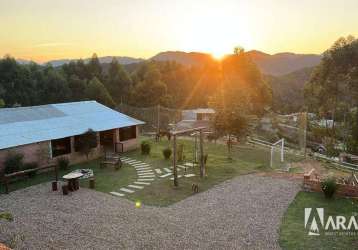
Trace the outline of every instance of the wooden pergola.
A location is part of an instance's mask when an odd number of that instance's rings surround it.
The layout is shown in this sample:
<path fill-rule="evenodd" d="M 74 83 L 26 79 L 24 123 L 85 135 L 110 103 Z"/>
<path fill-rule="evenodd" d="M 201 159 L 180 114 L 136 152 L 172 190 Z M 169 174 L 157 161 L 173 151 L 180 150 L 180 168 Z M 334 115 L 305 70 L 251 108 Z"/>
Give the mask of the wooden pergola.
<path fill-rule="evenodd" d="M 170 131 L 170 133 L 173 137 L 173 168 L 174 186 L 178 186 L 177 162 L 177 136 L 183 134 L 193 132 L 199 132 L 200 136 L 200 144 L 199 148 L 200 154 L 199 160 L 200 172 L 200 176 L 201 178 L 205 176 L 204 151 L 203 144 L 203 130 L 207 128 L 205 127 L 199 127 L 195 128 L 181 130 L 178 130 Z"/>

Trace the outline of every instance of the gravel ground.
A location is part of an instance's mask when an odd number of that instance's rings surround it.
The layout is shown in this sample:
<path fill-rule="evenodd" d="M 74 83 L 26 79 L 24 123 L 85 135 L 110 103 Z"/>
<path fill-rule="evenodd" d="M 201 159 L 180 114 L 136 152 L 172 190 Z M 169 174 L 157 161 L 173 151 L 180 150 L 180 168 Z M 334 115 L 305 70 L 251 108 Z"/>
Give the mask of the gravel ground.
<path fill-rule="evenodd" d="M 143 206 L 137 209 L 132 201 L 83 188 L 68 196 L 64 196 L 59 192 L 50 192 L 50 183 L 42 184 L 0 196 L 0 210 L 6 210 L 12 212 L 15 218 L 13 222 L 0 221 L 0 242 L 5 240 L 16 245 L 16 249 L 279 249 L 278 240 L 278 230 L 282 216 L 300 188 L 299 183 L 282 179 L 252 175 L 241 176 L 221 184 L 207 191 L 188 198 L 169 207 L 164 208 Z"/>

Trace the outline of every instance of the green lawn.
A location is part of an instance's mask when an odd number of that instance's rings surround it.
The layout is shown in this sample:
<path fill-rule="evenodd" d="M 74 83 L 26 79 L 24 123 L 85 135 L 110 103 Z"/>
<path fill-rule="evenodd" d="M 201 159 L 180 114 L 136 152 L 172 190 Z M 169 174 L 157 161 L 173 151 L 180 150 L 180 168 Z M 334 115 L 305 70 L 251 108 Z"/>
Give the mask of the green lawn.
<path fill-rule="evenodd" d="M 232 159 L 227 158 L 227 149 L 226 145 L 205 142 L 204 151 L 208 154 L 207 169 L 207 176 L 203 178 L 199 178 L 199 167 L 189 168 L 187 173 L 195 173 L 196 177 L 186 178 L 179 178 L 179 187 L 174 187 L 173 181 L 168 178 L 163 179 L 158 177 L 151 185 L 139 190 L 132 194 L 125 194 L 127 198 L 134 201 L 140 201 L 147 205 L 166 206 L 183 199 L 193 194 L 192 189 L 192 183 L 199 184 L 199 191 L 204 191 L 219 183 L 239 175 L 265 171 L 273 171 L 269 168 L 270 156 L 270 152 L 268 148 L 253 147 L 245 145 L 239 146 L 235 146 L 232 153 Z M 94 170 L 96 181 L 96 190 L 108 193 L 112 191 L 119 191 L 119 189 L 133 183 L 137 178 L 135 170 L 132 166 L 125 164 L 120 170 L 116 171 L 111 167 L 100 169 L 99 164 L 100 160 L 96 160 L 85 163 L 72 165 L 69 170 L 59 172 L 59 177 L 75 169 L 82 168 L 90 168 Z M 153 169 L 156 168 L 172 167 L 172 159 L 165 160 L 162 153 L 163 149 L 171 145 L 168 140 L 162 138 L 162 142 L 157 143 L 151 140 L 151 151 L 150 155 L 142 155 L 139 149 L 134 151 L 124 153 L 123 155 L 138 160 L 149 163 Z M 53 180 L 54 176 L 53 172 L 37 174 L 35 178 L 29 178 L 15 182 L 10 185 L 10 189 L 14 190 Z M 194 143 L 192 140 L 184 139 L 178 139 L 178 145 L 183 143 L 184 147 L 185 162 L 192 162 L 194 157 L 193 153 Z M 82 180 L 80 185 L 88 188 L 88 180 Z M 289 160 L 300 160 L 295 157 Z M 177 173 L 183 175 L 183 170 Z M 145 136 L 142 140 L 148 140 Z"/>
<path fill-rule="evenodd" d="M 270 171 L 269 164 L 270 154 L 269 150 L 262 148 L 254 148 L 246 146 L 239 147 L 235 147 L 232 154 L 232 159 L 228 159 L 227 154 L 227 149 L 225 145 L 205 142 L 204 152 L 208 154 L 207 171 L 207 175 L 204 179 L 199 177 L 199 168 L 189 168 L 189 171 L 196 174 L 196 177 L 186 178 L 179 178 L 179 187 L 175 187 L 172 180 L 159 178 L 148 187 L 127 196 L 130 200 L 140 201 L 147 205 L 164 206 L 177 202 L 193 194 L 192 189 L 192 183 L 199 184 L 199 190 L 204 191 L 219 183 L 234 177 L 240 175 L 264 171 Z M 168 160 L 164 160 L 162 153 L 163 149 L 172 145 L 165 139 L 158 143 L 152 142 L 151 152 L 149 156 L 142 155 L 139 150 L 127 153 L 125 155 L 132 158 L 146 162 L 151 164 L 153 168 L 160 168 L 172 166 L 172 159 Z M 190 140 L 178 140 L 178 145 L 183 143 L 184 149 L 185 161 L 191 162 L 193 159 L 193 154 L 194 142 Z M 182 172 L 177 173 L 182 175 Z"/>
<path fill-rule="evenodd" d="M 325 199 L 322 193 L 315 193 L 299 192 L 294 200 L 290 205 L 282 221 L 280 232 L 280 244 L 283 249 L 357 249 L 358 245 L 358 235 L 354 236 L 338 236 L 324 235 L 323 229 L 320 229 L 320 236 L 309 236 L 307 231 L 304 227 L 304 208 L 324 208 L 325 218 L 326 218 L 330 215 L 343 215 L 349 217 L 355 214 L 357 219 L 358 207 L 358 200 L 343 198 L 335 198 L 331 200 Z"/>
<path fill-rule="evenodd" d="M 100 160 L 95 160 L 84 163 L 72 165 L 68 170 L 59 170 L 59 178 L 68 173 L 76 169 L 88 168 L 93 169 L 96 180 L 96 190 L 104 192 L 108 192 L 113 191 L 113 189 L 119 188 L 127 185 L 135 181 L 136 177 L 136 172 L 134 168 L 124 164 L 120 170 L 116 171 L 113 167 L 108 167 L 100 170 L 99 166 Z M 47 171 L 49 172 L 39 173 L 33 178 L 25 178 L 12 183 L 9 186 L 11 191 L 21 189 L 27 187 L 45 182 L 51 181 L 55 179 L 54 171 Z M 88 187 L 89 185 L 88 180 L 81 180 L 80 184 L 83 187 Z M 0 184 L 0 193 L 4 193 L 4 187 Z"/>

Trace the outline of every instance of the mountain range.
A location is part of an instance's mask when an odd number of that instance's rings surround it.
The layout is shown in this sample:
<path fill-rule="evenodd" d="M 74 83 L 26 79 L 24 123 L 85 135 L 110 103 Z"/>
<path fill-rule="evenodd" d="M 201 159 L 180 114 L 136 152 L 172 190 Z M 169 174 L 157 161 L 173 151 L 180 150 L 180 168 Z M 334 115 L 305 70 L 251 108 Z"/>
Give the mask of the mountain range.
<path fill-rule="evenodd" d="M 313 67 L 319 64 L 322 57 L 321 55 L 311 54 L 306 54 L 284 53 L 280 53 L 272 55 L 255 50 L 246 52 L 257 65 L 263 74 L 268 75 L 278 76 L 285 75 L 298 70 L 305 68 Z M 151 60 L 162 61 L 176 61 L 179 63 L 187 65 L 199 65 L 214 59 L 210 54 L 194 52 L 189 52 L 189 53 L 178 51 L 168 51 L 166 52 L 162 52 L 149 59 Z"/>
<path fill-rule="evenodd" d="M 145 59 L 129 57 L 125 56 L 106 56 L 104 57 L 100 57 L 98 58 L 100 62 L 100 63 L 104 64 L 109 63 L 114 59 L 112 58 L 116 58 L 119 63 L 124 65 L 129 64 L 138 63 L 144 61 L 145 61 Z M 79 59 L 59 59 L 57 60 L 53 60 L 43 63 L 43 65 L 47 64 L 51 64 L 54 67 L 62 66 L 64 64 L 68 63 L 72 61 L 76 61 Z M 16 59 L 17 62 L 21 64 L 28 64 L 33 61 L 22 59 Z M 83 59 L 84 62 L 87 63 L 89 62 L 91 58 L 90 58 Z"/>
<path fill-rule="evenodd" d="M 286 53 L 279 53 L 271 55 L 257 50 L 252 50 L 247 52 L 246 52 L 258 66 L 262 73 L 266 75 L 279 76 L 285 75 L 298 70 L 316 66 L 320 61 L 322 57 L 321 55 L 313 54 L 299 54 L 284 52 Z M 192 66 L 202 65 L 213 60 L 212 56 L 206 53 L 194 52 L 170 51 L 162 52 L 146 60 L 163 61 L 175 61 L 182 64 Z M 139 58 L 116 56 L 107 56 L 98 58 L 101 63 L 110 63 L 114 57 L 119 63 L 125 65 L 139 63 L 145 61 L 145 59 Z M 55 67 L 60 66 L 71 61 L 75 61 L 77 59 L 63 59 L 59 60 L 54 60 L 46 62 Z M 26 60 L 18 59 L 17 61 L 22 64 L 30 63 Z M 83 60 L 87 62 L 91 59 L 88 58 Z"/>

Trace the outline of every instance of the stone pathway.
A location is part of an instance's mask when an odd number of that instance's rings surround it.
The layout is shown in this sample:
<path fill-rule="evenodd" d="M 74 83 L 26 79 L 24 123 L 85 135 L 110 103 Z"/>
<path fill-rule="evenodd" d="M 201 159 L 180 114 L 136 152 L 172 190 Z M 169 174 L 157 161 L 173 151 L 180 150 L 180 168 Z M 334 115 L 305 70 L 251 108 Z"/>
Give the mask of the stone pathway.
<path fill-rule="evenodd" d="M 122 197 L 126 195 L 127 194 L 131 194 L 135 192 L 144 188 L 149 185 L 154 181 L 156 176 L 151 167 L 148 163 L 143 162 L 127 157 L 121 157 L 121 160 L 125 163 L 135 168 L 137 173 L 138 178 L 137 179 L 133 184 L 130 184 L 125 187 L 120 188 L 119 192 L 115 191 L 109 193 L 115 196 Z"/>
<path fill-rule="evenodd" d="M 137 180 L 130 184 L 125 187 L 120 188 L 118 191 L 114 191 L 110 192 L 111 195 L 122 197 L 127 194 L 131 194 L 148 186 L 155 180 L 157 173 L 160 178 L 165 178 L 170 177 L 170 180 L 173 180 L 172 173 L 173 166 L 167 168 L 167 167 L 160 169 L 161 168 L 156 168 L 153 170 L 150 164 L 126 157 L 121 157 L 121 160 L 125 163 L 135 168 L 138 177 Z M 181 165 L 177 165 L 177 171 L 185 170 L 183 175 L 178 175 L 178 178 L 185 177 L 187 178 L 195 176 L 195 174 L 186 174 L 187 169 L 194 166 L 192 163 L 188 162 Z"/>

